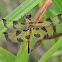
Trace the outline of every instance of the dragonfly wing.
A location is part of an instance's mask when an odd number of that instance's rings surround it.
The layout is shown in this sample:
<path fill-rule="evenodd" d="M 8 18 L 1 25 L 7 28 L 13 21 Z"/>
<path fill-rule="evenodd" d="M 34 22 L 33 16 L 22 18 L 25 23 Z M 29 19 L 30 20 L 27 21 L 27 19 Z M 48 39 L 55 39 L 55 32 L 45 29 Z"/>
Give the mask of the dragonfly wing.
<path fill-rule="evenodd" d="M 26 21 L 9 21 L 4 19 L 0 19 L 1 23 L 0 24 L 1 28 L 0 29 L 7 28 L 7 30 L 5 31 L 2 32 L 4 33 L 0 33 L 0 40 L 3 41 L 9 41 L 7 40 L 14 42 L 21 42 L 25 40 L 27 35 L 28 30 L 29 31 Z M 11 26 L 10 27 L 10 25 L 11 25 Z"/>
<path fill-rule="evenodd" d="M 61 33 L 62 31 L 62 15 L 60 13 L 58 16 L 45 19 L 40 20 L 36 25 L 36 26 L 33 31 L 33 36 L 38 39 L 48 38 L 49 37 L 54 35 L 55 34 Z"/>
<path fill-rule="evenodd" d="M 30 31 L 29 30 L 25 30 L 21 31 L 22 30 L 18 30 L 16 31 L 8 32 L 4 32 L 1 34 L 0 35 L 0 40 L 3 41 L 11 41 L 17 43 L 18 42 L 22 42 L 26 40 L 27 39 L 28 40 L 26 36 L 28 35 L 26 34 Z"/>
<path fill-rule="evenodd" d="M 7 32 L 11 31 L 15 31 L 20 29 L 28 27 L 27 26 L 27 25 L 26 21 L 11 21 L 3 19 L 0 19 L 0 27 L 1 25 L 0 29 L 2 30 L 4 28 L 8 29 Z M 4 30 L 4 32 L 5 32 L 5 31 Z"/>
<path fill-rule="evenodd" d="M 38 39 L 42 39 L 49 36 L 53 35 L 53 30 L 51 26 L 49 27 L 38 27 L 33 30 L 33 36 Z"/>

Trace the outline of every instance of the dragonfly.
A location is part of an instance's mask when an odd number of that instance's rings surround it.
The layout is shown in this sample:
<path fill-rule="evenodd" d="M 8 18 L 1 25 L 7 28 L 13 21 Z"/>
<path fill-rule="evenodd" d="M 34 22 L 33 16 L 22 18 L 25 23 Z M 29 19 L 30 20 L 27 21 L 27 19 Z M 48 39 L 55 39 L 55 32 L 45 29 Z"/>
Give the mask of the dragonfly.
<path fill-rule="evenodd" d="M 45 19 L 42 19 L 37 22 L 37 23 L 33 21 L 31 21 L 31 15 L 26 15 L 25 17 L 26 19 L 22 21 L 9 21 L 5 19 L 0 19 L 0 23 L 1 21 L 0 26 L 3 28 L 1 29 L 6 28 L 8 29 L 2 33 L 0 33 L 0 41 L 7 41 L 19 43 L 17 42 L 23 42 L 27 40 L 28 48 L 28 54 L 30 50 L 29 44 L 30 44 L 31 35 L 32 36 L 35 38 L 35 39 L 40 40 L 41 39 L 42 40 L 55 38 L 62 35 L 62 14 L 58 14 L 57 16 Z M 37 43 L 38 45 L 37 46 L 41 43 L 39 41 L 35 44 L 34 48 L 36 45 Z M 9 27 L 8 23 L 9 24 L 12 23 L 10 24 L 13 24 Z M 30 34 L 32 33 L 32 35 Z"/>

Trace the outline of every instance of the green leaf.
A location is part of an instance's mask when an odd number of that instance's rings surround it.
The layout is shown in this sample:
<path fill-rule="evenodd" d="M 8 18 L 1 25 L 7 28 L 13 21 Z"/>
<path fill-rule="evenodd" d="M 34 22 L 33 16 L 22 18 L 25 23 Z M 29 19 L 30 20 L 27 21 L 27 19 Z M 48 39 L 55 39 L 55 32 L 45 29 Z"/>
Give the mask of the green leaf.
<path fill-rule="evenodd" d="M 52 46 L 53 47 L 49 49 L 44 55 L 38 62 L 46 62 L 47 59 L 56 51 L 62 46 L 62 38 L 60 38 L 56 43 L 56 44 Z"/>
<path fill-rule="evenodd" d="M 15 58 L 17 58 L 12 54 L 7 51 L 1 47 L 0 48 L 0 62 L 15 62 Z"/>
<path fill-rule="evenodd" d="M 35 0 L 37 1 L 33 0 L 27 0 L 25 1 L 20 5 L 11 13 L 6 17 L 5 18 L 5 19 L 10 20 L 18 20 L 28 12 L 40 2 L 42 0 Z"/>
<path fill-rule="evenodd" d="M 62 14 L 62 0 L 52 0 L 56 5 L 61 12 Z"/>
<path fill-rule="evenodd" d="M 29 12 L 33 7 L 35 7 L 41 0 L 27 0 L 17 7 L 13 12 L 10 13 L 8 16 L 5 17 L 5 19 L 7 19 L 7 20 L 12 20 L 13 21 L 13 20 L 19 20 L 22 16 L 25 15 L 26 13 Z M 27 51 L 28 49 L 24 49 L 24 46 L 25 46 L 25 42 L 21 44 L 21 47 L 17 55 L 16 60 L 14 58 L 15 62 L 28 62 L 29 55 Z M 33 39 L 31 39 L 30 48 L 32 48 Z M 10 59 L 12 59 L 13 58 L 12 54 L 9 55 Z M 5 31 L 7 29 L 3 28 L 2 32 Z M 0 49 L 2 52 L 1 53 L 5 53 L 2 51 L 2 49 Z M 5 56 L 6 57 L 6 55 L 5 54 L 3 56 Z M 4 60 L 5 58 L 2 59 Z M 9 25 L 11 25 L 11 23 Z M 47 60 L 46 58 L 45 59 Z M 5 62 L 5 61 L 2 61 Z M 0 26 L 0 27 L 2 27 Z M 47 58 L 48 58 L 49 56 Z M 7 61 L 7 59 L 6 60 Z M 8 61 L 9 62 L 9 60 Z M 12 62 L 12 61 L 10 60 Z M 10 22 L 10 21 L 9 22 Z M 1 30 L 1 29 L 0 29 Z M 51 51 L 50 51 L 51 52 Z M 7 53 L 6 53 L 7 54 Z M 10 56 L 11 56 L 11 57 Z M 14 61 L 13 62 L 14 62 Z"/>

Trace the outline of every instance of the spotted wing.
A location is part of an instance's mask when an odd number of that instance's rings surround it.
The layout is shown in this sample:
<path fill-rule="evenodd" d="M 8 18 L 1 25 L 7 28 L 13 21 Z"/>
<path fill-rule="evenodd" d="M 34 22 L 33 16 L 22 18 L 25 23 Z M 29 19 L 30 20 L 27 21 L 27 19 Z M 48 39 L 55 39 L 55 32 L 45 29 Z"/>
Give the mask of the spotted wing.
<path fill-rule="evenodd" d="M 3 29 L 8 29 L 5 31 L 2 32 L 4 33 L 0 33 L 0 41 L 6 41 L 19 42 L 24 42 L 22 41 L 26 40 L 27 32 L 29 31 L 26 21 L 9 21 L 4 19 L 0 19 L 0 23 L 1 21 L 0 25 L 1 27 L 0 26 L 1 31 Z"/>
<path fill-rule="evenodd" d="M 39 39 L 47 38 L 46 39 L 49 37 L 62 32 L 62 15 L 60 13 L 58 16 L 45 19 L 40 20 L 36 25 L 36 26 L 33 30 L 33 34 L 34 38 Z"/>
<path fill-rule="evenodd" d="M 0 19 L 0 24 L 1 28 L 0 26 L 1 31 L 3 29 L 8 29 L 7 33 L 9 31 L 15 31 L 19 29 L 26 28 L 27 26 L 27 25 L 26 21 L 11 21 L 3 19 Z"/>

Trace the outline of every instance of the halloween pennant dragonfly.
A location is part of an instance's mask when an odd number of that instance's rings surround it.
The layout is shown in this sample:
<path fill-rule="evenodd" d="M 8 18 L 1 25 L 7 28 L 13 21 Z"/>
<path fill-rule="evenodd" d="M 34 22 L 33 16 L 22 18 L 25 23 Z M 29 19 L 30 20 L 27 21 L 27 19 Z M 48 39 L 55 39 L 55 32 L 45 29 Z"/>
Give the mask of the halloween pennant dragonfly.
<path fill-rule="evenodd" d="M 62 36 L 62 15 L 60 14 L 55 17 L 53 17 L 45 19 L 40 20 L 35 26 L 35 24 L 36 22 L 31 21 L 30 17 L 31 19 L 31 15 L 27 15 L 26 18 L 26 20 L 22 21 L 13 21 L 8 22 L 8 20 L 2 19 L 0 19 L 1 22 L 2 20 L 2 23 L 0 25 L 3 29 L 3 27 L 6 28 L 8 29 L 2 33 L 0 33 L 0 41 L 7 41 L 18 42 L 22 42 L 26 40 L 26 39 L 30 41 L 30 38 L 31 28 L 33 31 L 32 35 L 35 36 L 33 37 L 39 40 L 42 39 L 50 39 L 57 35 L 58 34 L 61 33 Z M 12 26 L 10 27 L 8 27 L 8 24 L 11 22 L 12 24 Z M 29 50 L 29 46 L 28 48 L 28 50 Z M 28 31 L 28 35 L 27 33 Z M 29 45 L 29 41 L 28 44 Z M 57 37 L 58 37 L 59 36 L 57 36 Z M 28 52 L 29 52 L 29 51 L 28 51 Z"/>

